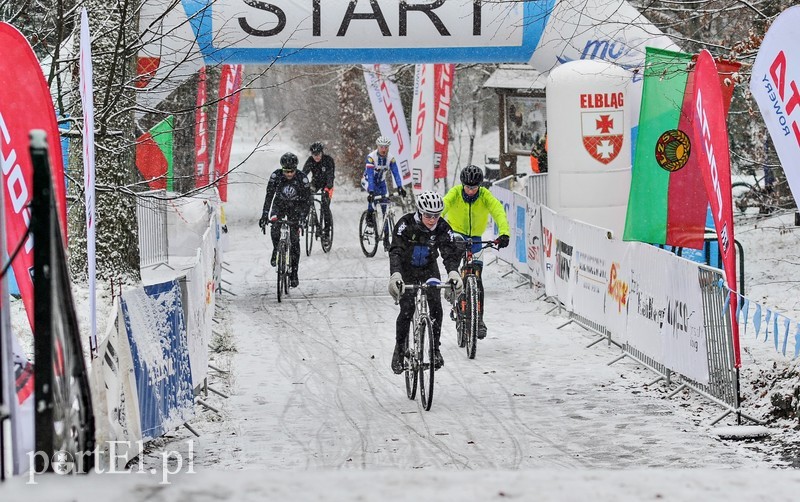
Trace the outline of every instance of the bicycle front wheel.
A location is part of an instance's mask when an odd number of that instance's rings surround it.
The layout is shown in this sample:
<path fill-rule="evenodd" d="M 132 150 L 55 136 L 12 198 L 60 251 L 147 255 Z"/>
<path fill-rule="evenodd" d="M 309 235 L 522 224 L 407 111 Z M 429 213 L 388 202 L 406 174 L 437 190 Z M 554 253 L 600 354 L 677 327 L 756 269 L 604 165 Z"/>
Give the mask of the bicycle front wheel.
<path fill-rule="evenodd" d="M 285 279 L 287 275 L 286 253 L 284 249 L 285 246 L 279 242 L 277 266 L 277 298 L 278 302 L 281 302 Z"/>
<path fill-rule="evenodd" d="M 322 225 L 321 242 L 322 248 L 324 253 L 327 253 L 331 250 L 333 241 L 334 229 L 332 214 L 329 207 L 323 208 L 323 213 L 322 217 L 323 221 Z"/>
<path fill-rule="evenodd" d="M 456 314 L 456 327 L 458 348 L 464 348 L 466 344 L 466 330 L 467 323 L 466 310 L 466 297 L 462 292 L 457 299 L 455 308 Z"/>
<path fill-rule="evenodd" d="M 433 399 L 435 368 L 434 362 L 435 352 L 435 342 L 433 336 L 431 322 L 428 317 L 423 317 L 417 327 L 418 333 L 418 352 L 417 354 L 419 366 L 419 383 L 421 403 L 425 411 L 429 411 L 431 407 Z"/>
<path fill-rule="evenodd" d="M 415 400 L 418 381 L 418 373 L 416 357 L 416 352 L 414 348 L 415 344 L 412 339 L 416 332 L 410 334 L 406 337 L 406 341 L 404 349 L 404 364 L 405 370 L 404 372 L 407 396 L 411 400 Z"/>
<path fill-rule="evenodd" d="M 477 279 L 476 275 L 468 275 L 465 279 L 466 312 L 465 323 L 465 333 L 467 358 L 474 359 L 476 354 L 478 326 L 480 315 L 478 301 L 478 297 L 479 293 Z"/>
<path fill-rule="evenodd" d="M 313 246 L 315 235 L 317 228 L 316 215 L 313 209 L 309 214 L 306 224 L 305 229 L 305 245 L 306 255 L 310 256 Z"/>
<path fill-rule="evenodd" d="M 378 240 L 377 231 L 374 220 L 377 216 L 373 211 L 373 221 L 368 221 L 368 211 L 364 211 L 361 217 L 359 227 L 359 237 L 362 250 L 366 257 L 373 257 L 376 253 L 378 246 Z"/>

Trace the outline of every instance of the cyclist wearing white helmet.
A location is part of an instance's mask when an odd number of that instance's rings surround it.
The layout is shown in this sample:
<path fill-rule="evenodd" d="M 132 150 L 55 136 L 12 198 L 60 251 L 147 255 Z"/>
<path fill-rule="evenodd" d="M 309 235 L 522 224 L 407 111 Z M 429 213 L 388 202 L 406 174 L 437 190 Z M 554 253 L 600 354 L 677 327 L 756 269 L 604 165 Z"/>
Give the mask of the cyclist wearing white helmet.
<path fill-rule="evenodd" d="M 377 197 L 385 197 L 388 193 L 388 188 L 386 182 L 386 172 L 391 171 L 397 190 L 398 195 L 405 197 L 406 193 L 402 181 L 397 164 L 393 156 L 389 155 L 389 148 L 391 144 L 391 140 L 384 136 L 379 136 L 376 140 L 376 149 L 367 155 L 365 165 L 365 171 L 362 180 L 362 186 L 368 193 L 368 216 L 370 224 L 374 225 L 373 202 Z M 386 210 L 386 205 L 382 204 L 381 207 L 383 214 Z"/>
<path fill-rule="evenodd" d="M 464 168 L 460 174 L 461 185 L 454 186 L 444 197 L 445 208 L 442 215 L 456 233 L 461 234 L 467 241 L 482 241 L 482 236 L 488 227 L 489 215 L 494 220 L 498 227 L 499 236 L 494 243 L 499 249 L 509 246 L 509 236 L 510 232 L 504 206 L 487 188 L 481 186 L 484 176 L 480 167 L 471 165 Z M 483 319 L 483 314 L 485 310 L 484 297 L 484 290 L 482 282 L 482 253 L 480 244 L 473 245 L 474 259 L 472 266 L 478 277 L 479 303 L 480 307 L 478 334 L 478 338 L 482 339 L 486 337 L 487 329 Z"/>
<path fill-rule="evenodd" d="M 396 375 L 403 372 L 403 351 L 415 309 L 414 299 L 412 295 L 401 295 L 403 283 L 419 283 L 431 278 L 439 278 L 440 274 L 437 259 L 441 253 L 448 280 L 452 282 L 459 293 L 463 286 L 461 278 L 457 270 L 461 255 L 460 251 L 453 241 L 452 231 L 448 223 L 440 217 L 444 208 L 442 197 L 436 192 L 430 191 L 420 194 L 416 199 L 417 212 L 405 214 L 399 219 L 392 233 L 392 242 L 389 250 L 390 268 L 389 292 L 400 304 L 400 311 L 396 323 L 396 342 L 391 366 Z M 439 290 L 432 289 L 427 292 L 435 344 L 435 369 L 441 367 L 444 363 L 439 349 L 442 318 L 443 314 Z"/>

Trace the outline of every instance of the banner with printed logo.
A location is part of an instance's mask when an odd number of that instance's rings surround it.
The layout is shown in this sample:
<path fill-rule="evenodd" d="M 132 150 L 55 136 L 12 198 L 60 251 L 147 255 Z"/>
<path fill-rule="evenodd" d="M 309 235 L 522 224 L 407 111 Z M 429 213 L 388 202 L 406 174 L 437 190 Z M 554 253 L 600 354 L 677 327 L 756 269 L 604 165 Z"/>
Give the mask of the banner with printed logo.
<path fill-rule="evenodd" d="M 206 68 L 202 67 L 199 71 L 198 76 L 198 84 L 195 115 L 195 187 L 198 188 L 208 185 L 209 181 L 209 146 L 208 124 L 206 78 Z"/>
<path fill-rule="evenodd" d="M 556 222 L 556 213 L 545 206 L 540 206 L 541 210 L 542 245 L 542 253 L 541 262 L 542 260 L 544 282 L 546 295 L 549 297 L 557 297 L 557 292 L 555 284 L 555 270 L 554 233 Z"/>
<path fill-rule="evenodd" d="M 542 257 L 543 252 L 542 245 L 542 225 L 541 210 L 542 206 L 529 201 L 527 208 L 527 231 L 526 235 L 527 249 L 527 269 L 533 281 L 538 284 L 544 285 L 544 275 Z"/>
<path fill-rule="evenodd" d="M 91 43 L 87 11 L 82 7 L 81 14 L 80 43 L 80 93 L 83 111 L 83 149 L 85 214 L 87 231 L 86 235 L 87 249 L 87 261 L 89 293 L 89 327 L 90 351 L 94 357 L 97 353 L 96 322 L 96 268 L 95 201 L 95 160 L 93 82 L 92 78 Z"/>
<path fill-rule="evenodd" d="M 724 98 L 719 84 L 720 76 L 713 58 L 708 51 L 702 50 L 698 56 L 695 71 L 695 87 L 692 100 L 693 142 L 698 148 L 697 162 L 702 176 L 714 219 L 719 248 L 730 293 L 731 302 L 735 303 L 737 286 L 736 254 L 732 202 L 730 157 Z M 737 368 L 741 366 L 741 359 L 737 318 L 731 308 L 731 322 L 732 326 L 735 364 Z"/>
<path fill-rule="evenodd" d="M 632 244 L 630 280 L 630 290 L 625 340 L 633 347 L 657 361 L 664 361 L 664 345 L 661 339 L 661 330 L 666 308 L 666 296 L 664 292 L 665 284 L 669 283 L 669 270 L 663 264 L 674 256 L 669 252 L 653 246 L 636 243 Z"/>
<path fill-rule="evenodd" d="M 392 140 L 390 151 L 394 156 L 404 185 L 412 184 L 411 159 L 411 142 L 398 88 L 395 82 L 391 80 L 391 66 L 383 64 L 363 65 L 367 89 L 375 116 L 379 126 L 380 134 Z"/>
<path fill-rule="evenodd" d="M 574 262 L 575 284 L 573 299 L 574 313 L 600 325 L 605 325 L 605 301 L 609 264 L 611 260 L 610 231 L 599 227 L 575 221 L 574 248 L 573 258 Z"/>
<path fill-rule="evenodd" d="M 697 264 L 674 256 L 669 261 L 669 281 L 665 284 L 666 308 L 660 333 L 664 344 L 664 356 L 663 363 L 670 369 L 704 384 L 709 384 L 708 354 L 707 349 L 702 294 L 699 281 L 699 268 Z"/>
<path fill-rule="evenodd" d="M 764 37 L 752 69 L 750 89 L 757 103 L 767 127 L 784 171 L 795 202 L 800 206 L 800 138 L 800 47 L 798 43 L 797 28 L 800 24 L 800 5 L 787 8 L 775 19 Z"/>
<path fill-rule="evenodd" d="M 506 249 L 510 249 L 513 257 L 512 264 L 515 269 L 521 271 L 527 268 L 527 226 L 528 213 L 527 215 L 528 203 L 527 199 L 523 194 L 513 193 L 513 204 L 507 213 L 510 229 L 510 246 Z"/>
<path fill-rule="evenodd" d="M 435 110 L 434 123 L 434 179 L 445 179 L 447 175 L 448 146 L 449 144 L 448 121 L 452 98 L 455 73 L 455 64 L 434 64 L 434 106 Z"/>
<path fill-rule="evenodd" d="M 243 69 L 242 65 L 223 65 L 220 78 L 217 111 L 214 164 L 215 180 L 219 180 L 217 186 L 220 198 L 223 202 L 227 202 L 227 184 L 230 156 L 238 111 Z"/>
<path fill-rule="evenodd" d="M 414 88 L 411 127 L 412 150 L 411 150 L 413 185 L 416 194 L 434 189 L 434 97 L 435 79 L 434 70 L 435 64 L 420 64 L 415 67 Z"/>
<path fill-rule="evenodd" d="M 631 281 L 631 261 L 632 251 L 635 246 L 627 243 L 612 239 L 606 243 L 609 249 L 607 264 L 607 279 L 605 291 L 605 316 L 604 325 L 611 334 L 612 338 L 616 340 L 625 340 L 630 299 Z"/>
<path fill-rule="evenodd" d="M 0 165 L 2 163 L 7 253 L 12 257 L 17 247 L 21 246 L 12 263 L 15 276 L 31 327 L 33 327 L 33 286 L 31 276 L 33 265 L 33 239 L 28 233 L 32 187 L 32 165 L 29 150 L 29 134 L 32 129 L 42 129 L 47 133 L 48 151 L 54 189 L 54 196 L 65 245 L 66 241 L 66 197 L 59 131 L 49 89 L 43 75 L 39 62 L 26 38 L 12 25 L 0 21 L 0 45 L 3 49 L 3 55 L 0 59 Z"/>
<path fill-rule="evenodd" d="M 142 438 L 146 440 L 156 438 L 186 422 L 194 416 L 192 379 L 185 322 L 179 283 L 175 280 L 166 283 L 134 288 L 124 292 L 121 299 L 122 316 L 130 348 L 136 382 Z"/>

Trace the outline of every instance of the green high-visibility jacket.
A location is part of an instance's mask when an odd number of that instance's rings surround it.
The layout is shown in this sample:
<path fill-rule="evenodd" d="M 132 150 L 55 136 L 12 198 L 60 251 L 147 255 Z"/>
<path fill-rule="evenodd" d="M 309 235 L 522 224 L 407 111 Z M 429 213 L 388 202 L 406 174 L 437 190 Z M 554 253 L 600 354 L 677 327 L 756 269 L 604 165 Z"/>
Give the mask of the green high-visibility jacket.
<path fill-rule="evenodd" d="M 466 202 L 462 195 L 463 185 L 455 185 L 444 197 L 444 210 L 442 215 L 455 232 L 472 237 L 481 237 L 488 225 L 488 221 L 490 214 L 498 226 L 500 235 L 510 235 L 509 226 L 503 205 L 486 187 L 480 187 L 477 199 L 471 204 Z"/>

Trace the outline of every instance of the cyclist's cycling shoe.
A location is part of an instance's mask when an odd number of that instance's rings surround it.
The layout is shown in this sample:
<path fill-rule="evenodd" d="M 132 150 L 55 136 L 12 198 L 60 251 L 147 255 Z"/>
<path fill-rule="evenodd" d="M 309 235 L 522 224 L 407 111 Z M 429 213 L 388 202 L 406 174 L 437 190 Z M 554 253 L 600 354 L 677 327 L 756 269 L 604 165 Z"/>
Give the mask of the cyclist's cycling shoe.
<path fill-rule="evenodd" d="M 403 358 L 402 347 L 397 343 L 393 354 L 391 366 L 392 370 L 395 374 L 401 374 L 404 370 L 404 363 Z"/>
<path fill-rule="evenodd" d="M 299 280 L 297 272 L 295 270 L 290 276 L 290 287 L 295 288 L 299 286 Z"/>
<path fill-rule="evenodd" d="M 484 339 L 486 336 L 487 332 L 487 328 L 482 318 L 479 321 L 478 331 L 477 335 L 478 339 Z"/>
<path fill-rule="evenodd" d="M 271 256 L 271 260 L 270 263 L 272 267 L 276 267 L 277 265 L 277 251 L 273 251 Z"/>
<path fill-rule="evenodd" d="M 437 370 L 444 366 L 444 361 L 439 349 L 435 349 L 434 360 L 434 369 Z"/>

